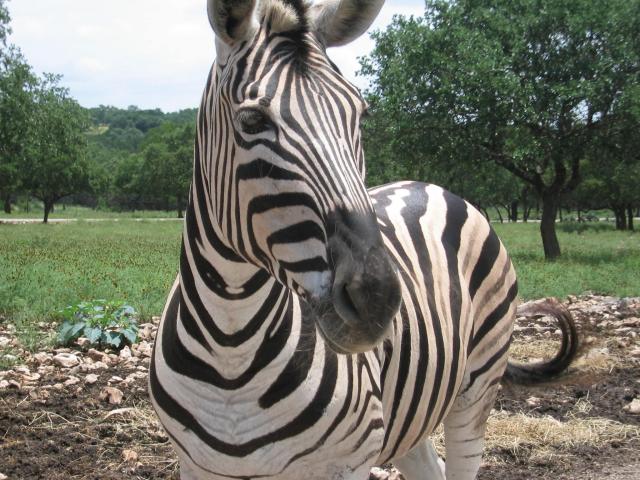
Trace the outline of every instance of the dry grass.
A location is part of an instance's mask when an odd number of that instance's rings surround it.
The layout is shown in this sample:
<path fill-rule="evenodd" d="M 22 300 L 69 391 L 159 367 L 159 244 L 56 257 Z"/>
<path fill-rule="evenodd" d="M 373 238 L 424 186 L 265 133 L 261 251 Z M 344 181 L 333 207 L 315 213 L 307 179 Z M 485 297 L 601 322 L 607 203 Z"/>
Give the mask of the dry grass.
<path fill-rule="evenodd" d="M 557 352 L 560 344 L 559 340 L 552 339 L 546 340 L 515 339 L 512 343 L 509 349 L 509 358 L 515 361 L 522 362 L 536 361 L 553 357 Z"/>
<path fill-rule="evenodd" d="M 582 447 L 600 447 L 615 441 L 623 443 L 632 439 L 640 439 L 640 427 L 620 423 L 609 419 L 594 417 L 581 419 L 571 413 L 565 421 L 560 421 L 549 416 L 539 417 L 528 416 L 522 413 L 512 413 L 494 410 L 488 420 L 485 438 L 485 455 L 484 462 L 488 464 L 498 464 L 505 463 L 505 453 L 510 462 L 515 459 L 520 463 L 535 462 L 562 461 L 562 457 L 572 456 L 572 452 Z M 445 456 L 443 427 L 439 427 L 431 437 L 440 456 Z M 580 399 L 572 411 L 577 415 L 587 413 L 592 409 L 588 399 Z"/>
<path fill-rule="evenodd" d="M 580 356 L 573 362 L 572 367 L 582 372 L 589 373 L 611 371 L 612 369 L 625 363 L 623 358 L 621 358 L 609 349 L 600 346 L 596 346 L 588 349 L 584 354 Z"/>

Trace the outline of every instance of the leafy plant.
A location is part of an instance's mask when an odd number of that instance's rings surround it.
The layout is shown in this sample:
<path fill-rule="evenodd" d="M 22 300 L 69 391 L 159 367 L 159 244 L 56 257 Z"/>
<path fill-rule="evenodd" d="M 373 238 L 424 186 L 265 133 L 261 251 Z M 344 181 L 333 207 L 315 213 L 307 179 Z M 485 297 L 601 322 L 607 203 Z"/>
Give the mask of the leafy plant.
<path fill-rule="evenodd" d="M 91 344 L 121 348 L 136 341 L 138 332 L 137 314 L 134 308 L 124 302 L 100 300 L 82 302 L 68 306 L 60 311 L 63 321 L 58 331 L 57 342 L 66 346 L 81 336 L 87 337 Z"/>

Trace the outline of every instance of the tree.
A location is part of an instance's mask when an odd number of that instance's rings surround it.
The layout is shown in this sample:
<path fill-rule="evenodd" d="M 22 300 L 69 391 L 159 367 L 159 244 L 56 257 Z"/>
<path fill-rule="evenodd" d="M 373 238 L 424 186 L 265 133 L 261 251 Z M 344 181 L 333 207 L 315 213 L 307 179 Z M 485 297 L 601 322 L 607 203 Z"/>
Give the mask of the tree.
<path fill-rule="evenodd" d="M 60 76 L 45 74 L 36 91 L 34 116 L 25 171 L 25 186 L 32 195 L 44 203 L 44 223 L 48 223 L 48 218 L 55 202 L 66 196 L 89 188 L 86 155 L 86 131 L 88 127 L 88 117 L 85 111 L 76 101 L 69 97 L 67 90 L 59 85 Z"/>
<path fill-rule="evenodd" d="M 164 197 L 173 202 L 179 218 L 181 218 L 186 205 L 189 187 L 192 177 L 194 125 L 178 125 L 171 123 L 166 123 L 150 132 L 146 140 L 143 152 L 143 167 L 147 177 L 146 186 L 146 193 L 153 197 Z"/>
<path fill-rule="evenodd" d="M 0 199 L 4 204 L 5 213 L 11 213 L 11 196 L 20 189 L 22 176 L 21 172 L 24 165 L 28 136 L 31 126 L 34 101 L 34 91 L 37 80 L 31 69 L 17 48 L 9 47 L 0 58 Z"/>
<path fill-rule="evenodd" d="M 622 105 L 608 124 L 606 134 L 600 137 L 587 157 L 583 167 L 585 180 L 576 193 L 578 203 L 593 208 L 609 208 L 613 210 L 616 221 L 616 228 L 620 230 L 633 230 L 634 208 L 640 207 L 640 190 L 637 185 L 640 178 L 640 139 L 637 134 L 638 124 L 634 111 L 640 108 L 640 88 L 625 98 Z"/>
<path fill-rule="evenodd" d="M 0 46 L 6 46 L 6 37 L 12 32 L 9 26 L 10 20 L 10 16 L 4 0 L 0 0 Z"/>
<path fill-rule="evenodd" d="M 373 79 L 369 94 L 375 117 L 393 126 L 391 149 L 394 155 L 412 163 L 439 162 L 445 165 L 456 157 L 461 164 L 490 163 L 505 169 L 531 186 L 542 201 L 541 237 L 546 258 L 553 259 L 561 254 L 555 230 L 555 221 L 561 197 L 579 186 L 581 165 L 597 136 L 603 135 L 625 92 L 637 86 L 640 60 L 640 0 L 614 0 L 607 2 L 593 2 L 589 0 L 461 0 L 457 1 L 429 0 L 424 18 L 395 18 L 386 31 L 374 34 L 376 46 L 372 54 L 362 61 L 362 72 Z"/>

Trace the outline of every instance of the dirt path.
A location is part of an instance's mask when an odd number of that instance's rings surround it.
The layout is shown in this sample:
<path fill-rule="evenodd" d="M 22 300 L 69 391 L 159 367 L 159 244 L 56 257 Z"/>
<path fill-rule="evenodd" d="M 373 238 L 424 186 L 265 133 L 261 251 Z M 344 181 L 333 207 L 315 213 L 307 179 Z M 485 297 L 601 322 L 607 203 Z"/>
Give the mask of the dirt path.
<path fill-rule="evenodd" d="M 47 221 L 50 223 L 71 223 L 80 221 L 89 222 L 104 222 L 109 221 L 113 222 L 126 221 L 152 221 L 156 222 L 173 221 L 184 221 L 183 218 L 164 217 L 138 218 L 128 218 L 123 218 L 51 218 Z M 0 224 L 36 224 L 43 223 L 41 218 L 0 218 Z"/>

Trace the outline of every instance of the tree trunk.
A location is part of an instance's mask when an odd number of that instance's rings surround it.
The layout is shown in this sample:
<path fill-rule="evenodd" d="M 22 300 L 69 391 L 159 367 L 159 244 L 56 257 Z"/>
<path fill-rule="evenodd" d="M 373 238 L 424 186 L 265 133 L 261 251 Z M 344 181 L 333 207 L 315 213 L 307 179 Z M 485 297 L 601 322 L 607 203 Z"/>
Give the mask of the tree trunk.
<path fill-rule="evenodd" d="M 559 206 L 559 198 L 558 194 L 550 193 L 542 194 L 542 216 L 540 225 L 540 229 L 545 257 L 548 260 L 553 260 L 559 257 L 561 252 L 556 232 L 556 218 Z"/>
<path fill-rule="evenodd" d="M 627 205 L 627 229 L 631 231 L 635 230 L 634 229 L 633 218 L 633 209 L 631 205 Z"/>
<path fill-rule="evenodd" d="M 499 207 L 496 206 L 494 207 L 498 215 L 500 223 L 503 223 L 504 221 L 500 211 Z"/>
<path fill-rule="evenodd" d="M 616 230 L 620 230 L 622 231 L 627 229 L 627 222 L 625 208 L 618 206 L 614 206 L 613 211 L 615 216 Z"/>
<path fill-rule="evenodd" d="M 4 212 L 8 214 L 12 214 L 11 196 L 10 194 L 6 194 L 4 198 Z"/>
<path fill-rule="evenodd" d="M 516 223 L 517 223 L 518 219 L 518 208 L 519 204 L 518 200 L 515 200 L 511 202 L 510 209 L 510 221 Z"/>
<path fill-rule="evenodd" d="M 53 210 L 53 203 L 55 202 L 45 200 L 44 203 L 44 216 L 43 223 L 47 224 L 48 223 L 49 215 Z"/>

